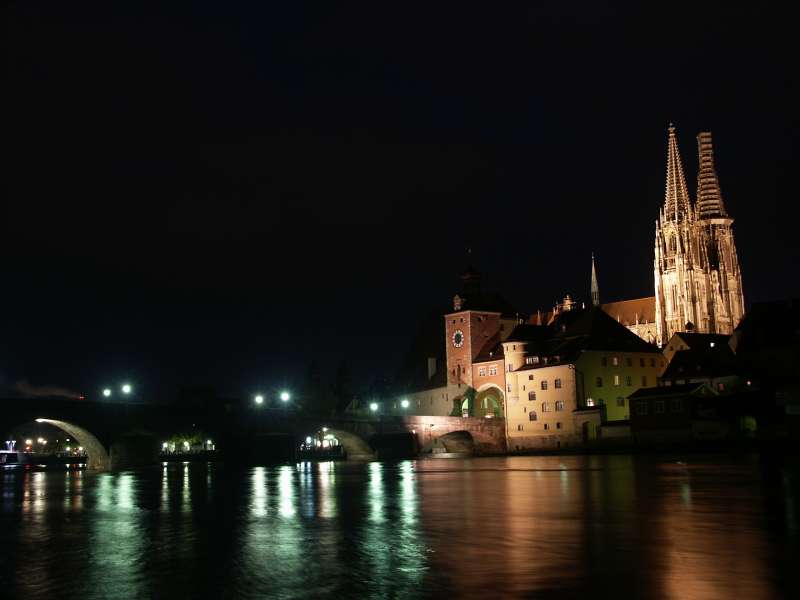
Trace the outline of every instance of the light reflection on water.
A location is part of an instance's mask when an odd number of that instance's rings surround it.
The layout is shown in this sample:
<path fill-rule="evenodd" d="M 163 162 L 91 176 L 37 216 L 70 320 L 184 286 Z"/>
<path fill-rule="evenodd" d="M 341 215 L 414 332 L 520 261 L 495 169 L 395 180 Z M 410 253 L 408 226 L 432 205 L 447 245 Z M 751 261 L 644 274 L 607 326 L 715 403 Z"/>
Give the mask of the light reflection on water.
<path fill-rule="evenodd" d="M 2 472 L 0 593 L 14 597 L 215 597 L 228 596 L 298 598 L 331 596 L 369 598 L 398 597 L 485 597 L 573 596 L 667 598 L 786 598 L 798 592 L 793 576 L 799 554 L 797 524 L 798 467 L 772 464 L 754 457 L 661 459 L 625 456 L 556 456 L 359 463 L 304 463 L 237 470 L 206 464 L 165 464 L 151 470 L 103 474 L 72 470 Z"/>

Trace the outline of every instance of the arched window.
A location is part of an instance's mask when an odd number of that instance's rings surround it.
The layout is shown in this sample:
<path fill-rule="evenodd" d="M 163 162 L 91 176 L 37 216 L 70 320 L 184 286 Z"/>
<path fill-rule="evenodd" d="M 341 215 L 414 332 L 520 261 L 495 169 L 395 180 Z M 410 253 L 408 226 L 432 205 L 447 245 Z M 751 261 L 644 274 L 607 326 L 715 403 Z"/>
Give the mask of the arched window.
<path fill-rule="evenodd" d="M 670 235 L 669 243 L 669 247 L 670 253 L 674 254 L 675 253 L 677 252 L 677 237 L 675 234 L 671 234 L 673 235 Z"/>
<path fill-rule="evenodd" d="M 531 421 L 537 421 L 537 413 L 534 411 L 532 411 L 528 413 L 530 422 Z"/>

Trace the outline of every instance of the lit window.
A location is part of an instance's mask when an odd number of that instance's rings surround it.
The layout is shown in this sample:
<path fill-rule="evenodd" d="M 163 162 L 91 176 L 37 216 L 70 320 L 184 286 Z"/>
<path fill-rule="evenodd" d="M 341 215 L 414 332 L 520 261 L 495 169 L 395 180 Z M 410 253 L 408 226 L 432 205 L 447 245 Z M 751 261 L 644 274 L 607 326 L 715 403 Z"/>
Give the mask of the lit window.
<path fill-rule="evenodd" d="M 489 375 L 492 376 L 496 376 L 498 372 L 498 370 L 497 365 L 490 365 L 489 368 Z"/>
<path fill-rule="evenodd" d="M 718 391 L 723 392 L 721 391 L 725 391 L 725 384 L 722 382 L 718 382 L 717 387 Z"/>
<path fill-rule="evenodd" d="M 479 367 L 479 376 L 482 377 L 486 376 L 486 367 Z"/>
<path fill-rule="evenodd" d="M 534 391 L 529 391 L 528 394 L 528 400 L 531 401 L 535 401 L 536 399 L 536 392 Z"/>
<path fill-rule="evenodd" d="M 547 380 L 542 380 L 541 383 L 541 389 L 543 390 L 547 390 L 548 388 L 548 384 Z"/>
<path fill-rule="evenodd" d="M 560 389 L 562 387 L 560 378 L 556 378 L 554 381 L 554 386 L 556 389 Z"/>
<path fill-rule="evenodd" d="M 564 409 L 564 402 L 562 401 L 556 401 L 555 404 L 555 410 L 558 411 L 563 411 Z"/>
<path fill-rule="evenodd" d="M 615 374 L 614 377 L 614 384 L 615 386 L 619 386 L 620 384 L 620 376 Z"/>
<path fill-rule="evenodd" d="M 615 357 L 612 357 L 612 365 L 614 366 L 618 366 L 619 362 L 619 360 L 617 356 L 613 356 Z"/>

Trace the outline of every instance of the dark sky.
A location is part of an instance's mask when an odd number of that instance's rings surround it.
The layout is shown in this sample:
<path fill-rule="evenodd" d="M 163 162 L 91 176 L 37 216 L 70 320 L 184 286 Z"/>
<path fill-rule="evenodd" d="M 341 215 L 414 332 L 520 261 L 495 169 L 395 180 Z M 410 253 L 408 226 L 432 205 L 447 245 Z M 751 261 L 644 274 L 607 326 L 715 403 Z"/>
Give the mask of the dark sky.
<path fill-rule="evenodd" d="M 608 8 L 597 2 L 443 4 L 270 2 L 239 9 L 223 3 L 22 2 L 11 2 L 6 27 L 4 204 L 0 260 L 0 384 L 66 385 L 92 395 L 105 384 L 131 378 L 150 397 L 168 397 L 179 384 L 208 383 L 231 395 L 293 383 L 314 356 L 330 370 L 346 355 L 359 381 L 394 370 L 421 315 L 453 297 L 469 246 L 486 280 L 526 312 L 548 307 L 566 292 L 587 295 L 590 251 L 597 255 L 602 298 L 608 300 L 652 294 L 652 234 L 664 191 L 667 123 L 676 123 L 690 189 L 695 190 L 696 132 L 712 129 L 723 196 L 734 218 L 747 303 L 800 295 L 797 190 L 797 72 L 792 18 L 765 3 L 696 3 L 688 11 L 658 3 L 658 13 Z"/>

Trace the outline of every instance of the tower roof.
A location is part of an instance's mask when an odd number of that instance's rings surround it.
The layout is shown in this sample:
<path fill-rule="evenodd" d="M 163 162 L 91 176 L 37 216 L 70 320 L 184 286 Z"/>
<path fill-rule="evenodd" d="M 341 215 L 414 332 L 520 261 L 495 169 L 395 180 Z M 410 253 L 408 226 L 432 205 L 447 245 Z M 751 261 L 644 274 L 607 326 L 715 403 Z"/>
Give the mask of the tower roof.
<path fill-rule="evenodd" d="M 591 284 L 591 297 L 593 306 L 597 306 L 600 304 L 599 295 L 599 290 L 596 272 L 595 261 L 594 255 L 592 252 Z"/>
<path fill-rule="evenodd" d="M 698 142 L 699 162 L 697 201 L 698 218 L 727 217 L 714 165 L 712 138 L 711 132 L 701 132 L 697 137 Z"/>
<path fill-rule="evenodd" d="M 690 214 L 690 198 L 686 184 L 677 142 L 675 127 L 670 123 L 669 127 L 668 142 L 667 171 L 664 213 L 667 219 L 676 221 L 688 218 Z"/>

